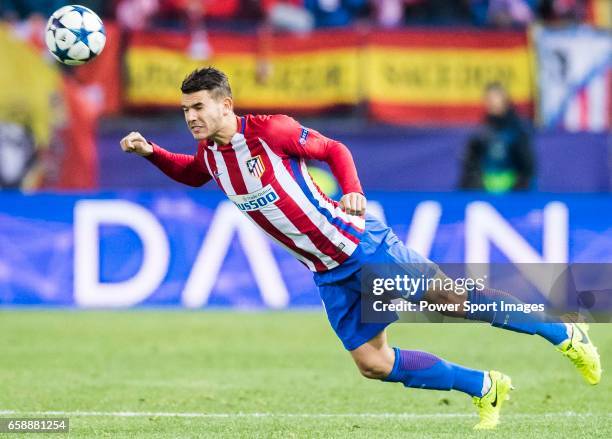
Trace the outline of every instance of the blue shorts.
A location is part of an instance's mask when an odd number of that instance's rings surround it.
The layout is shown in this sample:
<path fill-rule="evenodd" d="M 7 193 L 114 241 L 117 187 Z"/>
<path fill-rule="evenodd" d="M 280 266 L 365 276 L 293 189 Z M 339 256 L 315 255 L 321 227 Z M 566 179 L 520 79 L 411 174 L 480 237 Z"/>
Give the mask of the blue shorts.
<path fill-rule="evenodd" d="M 366 226 L 361 242 L 350 258 L 341 265 L 329 271 L 314 274 L 314 280 L 318 288 L 330 323 L 346 349 L 350 351 L 355 349 L 370 340 L 398 318 L 396 312 L 390 312 L 384 323 L 370 323 L 362 322 L 361 313 L 361 268 L 363 264 L 383 264 L 387 265 L 408 264 L 426 264 L 429 270 L 435 270 L 433 263 L 404 245 L 388 226 L 368 214 L 366 218 Z M 425 292 L 421 290 L 412 300 L 419 300 Z M 416 276 L 420 275 L 421 271 L 415 272 Z"/>

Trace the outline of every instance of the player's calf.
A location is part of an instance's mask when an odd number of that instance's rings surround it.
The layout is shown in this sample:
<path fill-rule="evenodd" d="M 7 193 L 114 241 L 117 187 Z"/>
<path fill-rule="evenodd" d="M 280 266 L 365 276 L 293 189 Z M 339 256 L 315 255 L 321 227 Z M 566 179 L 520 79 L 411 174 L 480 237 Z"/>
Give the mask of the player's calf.
<path fill-rule="evenodd" d="M 498 395 L 498 388 L 503 392 L 499 394 L 504 400 L 510 388 L 510 379 L 496 372 L 488 373 L 484 371 L 471 369 L 449 362 L 430 353 L 419 351 L 412 351 L 389 347 L 386 340 L 386 333 L 384 330 L 368 342 L 350 352 L 356 364 L 363 376 L 388 382 L 400 382 L 406 387 L 437 390 L 457 390 L 472 396 L 479 409 L 480 422 L 476 428 L 494 428 L 499 421 L 499 412 L 502 406 L 490 395 Z M 499 388 L 499 376 L 503 378 L 504 385 Z"/>
<path fill-rule="evenodd" d="M 525 334 L 538 334 L 556 346 L 569 338 L 569 326 L 557 318 L 540 312 L 535 312 L 528 314 L 515 311 L 503 311 L 504 305 L 513 304 L 523 304 L 520 300 L 506 292 L 488 288 L 479 291 L 475 290 L 468 292 L 467 299 L 472 306 L 465 316 L 466 319 L 488 322 L 493 326 Z"/>
<path fill-rule="evenodd" d="M 536 312 L 528 314 L 515 311 L 503 311 L 503 305 L 513 304 L 517 305 L 522 303 L 519 299 L 509 293 L 489 288 L 478 290 L 473 289 L 466 294 L 459 294 L 435 288 L 427 291 L 424 296 L 424 300 L 436 304 L 457 304 L 459 305 L 441 313 L 452 317 L 463 317 L 470 320 L 487 322 L 496 327 L 526 334 L 538 334 L 556 346 L 569 339 L 569 327 L 559 319 L 545 314 Z M 444 278 L 445 274 L 438 272 L 437 276 Z"/>
<path fill-rule="evenodd" d="M 484 371 L 471 369 L 452 363 L 427 352 L 406 350 L 402 350 L 394 347 L 395 357 L 394 365 L 390 373 L 384 380 L 390 382 L 400 382 L 406 387 L 439 390 L 458 390 L 472 396 L 481 396 L 488 391 L 489 382 Z"/>

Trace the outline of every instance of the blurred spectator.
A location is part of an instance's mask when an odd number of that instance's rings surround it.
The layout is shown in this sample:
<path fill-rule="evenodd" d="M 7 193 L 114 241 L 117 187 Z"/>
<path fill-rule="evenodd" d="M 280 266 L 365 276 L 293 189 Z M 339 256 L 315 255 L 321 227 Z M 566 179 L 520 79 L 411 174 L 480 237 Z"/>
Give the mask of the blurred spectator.
<path fill-rule="evenodd" d="M 417 2 L 421 4 L 422 0 L 371 0 L 374 10 L 375 22 L 379 27 L 388 28 L 392 28 L 397 27 L 403 24 L 405 3 L 412 3 Z"/>
<path fill-rule="evenodd" d="M 499 193 L 514 190 L 522 190 L 529 189 L 533 175 L 534 161 L 530 143 L 530 135 L 514 109 L 505 88 L 500 83 L 491 83 L 486 88 L 484 96 L 484 102 L 486 113 L 483 125 L 475 135 L 470 139 L 464 156 L 462 174 L 460 185 L 461 189 L 483 189 L 489 192 Z"/>
<path fill-rule="evenodd" d="M 160 9 L 159 13 L 162 20 L 166 20 L 175 24 L 181 24 L 186 22 L 189 28 L 199 27 L 203 19 L 224 20 L 232 19 L 237 16 L 240 10 L 240 0 L 225 0 L 221 1 L 215 0 L 159 0 L 160 4 Z"/>
<path fill-rule="evenodd" d="M 113 15 L 114 1 L 94 0 L 81 0 L 77 1 L 61 0 L 0 0 L 0 16 L 5 19 L 12 20 L 22 20 L 28 18 L 33 15 L 40 15 L 46 18 L 50 16 L 56 10 L 64 6 L 77 3 L 91 9 L 103 18 Z"/>
<path fill-rule="evenodd" d="M 159 0 L 120 0 L 116 9 L 116 17 L 121 28 L 131 31 L 140 31 L 151 27 L 152 20 L 159 10 Z"/>
<path fill-rule="evenodd" d="M 55 10 L 72 3 L 66 0 L 2 0 L 0 3 L 2 18 L 12 20 L 22 20 L 27 18 L 34 14 L 39 14 L 45 17 L 50 16 Z"/>
<path fill-rule="evenodd" d="M 585 20 L 587 18 L 588 0 L 539 0 L 538 13 L 543 20 L 550 21 L 572 21 L 576 22 Z"/>
<path fill-rule="evenodd" d="M 406 6 L 405 10 L 406 22 L 409 24 L 446 25 L 469 23 L 470 13 L 468 5 L 469 0 L 410 0 L 405 2 Z"/>
<path fill-rule="evenodd" d="M 304 0 L 261 0 L 261 6 L 265 15 L 268 24 L 273 30 L 277 30 L 301 33 L 306 33 L 311 31 L 314 27 L 314 19 L 313 14 L 304 8 Z"/>
<path fill-rule="evenodd" d="M 525 26 L 534 20 L 534 15 L 528 0 L 490 0 L 488 15 L 488 22 L 497 27 Z"/>
<path fill-rule="evenodd" d="M 338 27 L 347 26 L 353 24 L 356 19 L 367 13 L 368 9 L 368 0 L 304 0 L 304 5 L 314 16 L 316 27 Z"/>
<path fill-rule="evenodd" d="M 499 27 L 525 26 L 534 20 L 534 14 L 539 0 L 470 0 L 470 4 L 472 16 L 474 23 L 480 26 L 486 26 L 484 25 Z"/>

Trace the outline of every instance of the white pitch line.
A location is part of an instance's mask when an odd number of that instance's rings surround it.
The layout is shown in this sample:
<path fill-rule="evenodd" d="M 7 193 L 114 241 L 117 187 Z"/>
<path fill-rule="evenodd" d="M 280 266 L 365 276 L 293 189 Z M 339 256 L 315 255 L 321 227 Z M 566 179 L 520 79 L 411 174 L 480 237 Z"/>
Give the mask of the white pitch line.
<path fill-rule="evenodd" d="M 247 418 L 366 418 L 426 419 L 439 418 L 471 418 L 476 416 L 475 414 L 461 413 L 428 413 L 424 414 L 414 413 L 195 413 L 173 412 L 113 412 L 91 411 L 34 411 L 0 410 L 0 416 L 5 415 L 19 416 L 23 415 L 32 416 L 103 417 L 168 417 L 191 418 L 234 418 L 238 417 Z M 510 418 L 526 418 L 559 417 L 612 417 L 612 413 L 590 413 L 561 412 L 557 413 L 531 414 L 509 414 L 503 417 Z"/>

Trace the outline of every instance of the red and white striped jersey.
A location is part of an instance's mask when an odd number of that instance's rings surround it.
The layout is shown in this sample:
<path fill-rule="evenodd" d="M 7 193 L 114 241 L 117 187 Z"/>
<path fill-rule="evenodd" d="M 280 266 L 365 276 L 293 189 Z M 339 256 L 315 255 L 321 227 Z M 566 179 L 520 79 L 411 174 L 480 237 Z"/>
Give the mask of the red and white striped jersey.
<path fill-rule="evenodd" d="M 304 128 L 293 119 L 285 115 L 262 116 L 248 115 L 237 119 L 238 129 L 228 145 L 218 145 L 209 140 L 200 142 L 195 156 L 170 153 L 156 145 L 149 159 L 165 173 L 176 180 L 194 186 L 200 186 L 211 179 L 215 181 L 233 203 L 250 219 L 312 271 L 320 272 L 329 270 L 343 263 L 357 248 L 366 224 L 363 218 L 346 214 L 337 203 L 326 196 L 313 181 L 307 170 L 305 159 L 315 159 L 327 162 L 338 181 L 343 193 L 362 192 L 353 161 L 348 149 L 340 143 L 323 136 L 315 130 Z"/>

